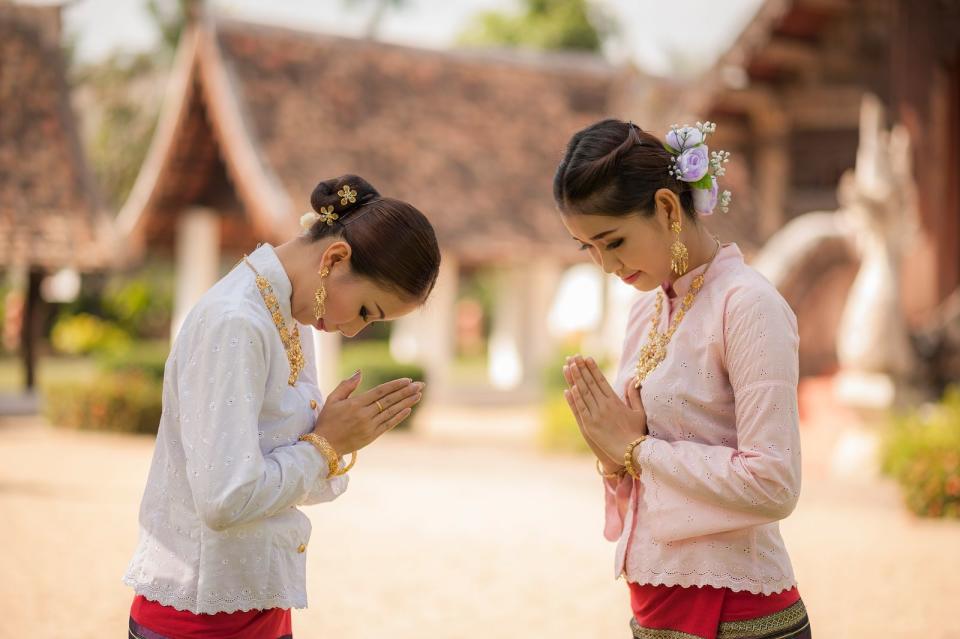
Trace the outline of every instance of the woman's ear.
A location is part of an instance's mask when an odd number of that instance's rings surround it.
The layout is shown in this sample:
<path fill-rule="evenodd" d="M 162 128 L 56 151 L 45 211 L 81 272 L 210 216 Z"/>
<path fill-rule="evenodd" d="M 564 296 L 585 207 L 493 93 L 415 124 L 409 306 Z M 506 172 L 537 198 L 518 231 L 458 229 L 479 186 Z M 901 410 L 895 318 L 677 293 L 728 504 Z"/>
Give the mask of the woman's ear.
<path fill-rule="evenodd" d="M 683 211 L 676 193 L 667 188 L 659 188 L 654 195 L 654 199 L 656 210 L 656 216 L 664 228 L 668 230 L 671 222 L 676 221 L 682 221 Z"/>
<path fill-rule="evenodd" d="M 333 243 L 327 248 L 322 257 L 321 267 L 326 267 L 332 271 L 337 264 L 349 265 L 350 258 L 352 254 L 352 250 L 350 246 L 347 242 L 341 240 Z"/>

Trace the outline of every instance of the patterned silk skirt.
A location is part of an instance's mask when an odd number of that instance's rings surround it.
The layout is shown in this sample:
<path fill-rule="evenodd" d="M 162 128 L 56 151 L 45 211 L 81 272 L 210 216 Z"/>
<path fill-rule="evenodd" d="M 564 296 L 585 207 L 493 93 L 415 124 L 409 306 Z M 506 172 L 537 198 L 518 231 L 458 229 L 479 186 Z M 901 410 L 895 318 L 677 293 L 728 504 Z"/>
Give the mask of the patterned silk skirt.
<path fill-rule="evenodd" d="M 812 639 L 811 628 L 805 607 L 796 588 L 772 595 L 761 595 L 721 588 L 641 585 L 630 583 L 631 601 L 634 613 L 631 625 L 634 639 Z"/>
<path fill-rule="evenodd" d="M 127 639 L 292 639 L 291 610 L 279 608 L 207 614 L 195 614 L 188 611 L 182 611 L 147 599 L 141 595 L 136 595 L 131 606 Z"/>

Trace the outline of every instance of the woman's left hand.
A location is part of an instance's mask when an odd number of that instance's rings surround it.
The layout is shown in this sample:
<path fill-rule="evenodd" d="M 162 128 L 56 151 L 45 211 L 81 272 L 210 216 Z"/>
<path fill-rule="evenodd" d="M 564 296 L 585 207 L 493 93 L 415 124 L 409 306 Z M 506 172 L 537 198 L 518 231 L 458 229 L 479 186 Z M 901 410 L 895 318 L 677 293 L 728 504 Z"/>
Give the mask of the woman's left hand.
<path fill-rule="evenodd" d="M 581 419 L 584 435 L 588 437 L 612 459 L 621 460 L 629 444 L 648 432 L 646 416 L 638 390 L 629 383 L 628 394 L 629 406 L 616 394 L 592 358 L 583 359 L 580 355 L 568 359 L 567 364 L 573 380 L 570 390 Z"/>

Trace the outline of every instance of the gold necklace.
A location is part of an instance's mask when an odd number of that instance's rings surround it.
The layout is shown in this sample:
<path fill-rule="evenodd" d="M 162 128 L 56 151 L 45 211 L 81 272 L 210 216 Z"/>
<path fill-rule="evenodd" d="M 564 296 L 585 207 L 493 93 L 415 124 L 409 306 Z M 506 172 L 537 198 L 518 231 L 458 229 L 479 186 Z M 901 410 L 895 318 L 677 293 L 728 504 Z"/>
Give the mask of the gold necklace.
<path fill-rule="evenodd" d="M 242 260 L 254 273 L 257 287 L 278 331 L 290 365 L 290 374 L 288 380 L 289 386 L 294 386 L 299 375 L 305 364 L 299 337 L 299 328 L 295 325 L 292 330 L 288 330 L 280 308 L 278 300 L 270 283 L 266 278 L 259 274 L 255 268 L 248 260 L 245 255 Z"/>
<path fill-rule="evenodd" d="M 645 379 L 666 357 L 666 349 L 669 342 L 678 327 L 680 322 L 691 307 L 703 284 L 705 276 L 720 250 L 721 244 L 717 240 L 717 247 L 704 272 L 694 278 L 688 291 L 682 300 L 681 307 L 677 310 L 666 331 L 661 334 L 657 329 L 660 317 L 662 313 L 664 296 L 662 288 L 658 293 L 653 316 L 651 320 L 647 342 L 641 348 L 635 370 L 634 385 L 638 390 Z"/>

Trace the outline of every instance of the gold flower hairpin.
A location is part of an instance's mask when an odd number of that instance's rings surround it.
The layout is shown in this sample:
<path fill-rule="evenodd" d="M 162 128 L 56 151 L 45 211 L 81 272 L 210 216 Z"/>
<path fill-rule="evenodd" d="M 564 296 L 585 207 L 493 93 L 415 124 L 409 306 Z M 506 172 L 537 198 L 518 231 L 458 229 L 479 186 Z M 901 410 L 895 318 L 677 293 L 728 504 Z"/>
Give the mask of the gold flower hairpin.
<path fill-rule="evenodd" d="M 337 192 L 337 195 L 341 197 L 340 201 L 341 205 L 345 205 L 349 202 L 350 203 L 356 203 L 357 191 L 353 190 L 349 185 L 345 185 L 342 189 Z"/>
<path fill-rule="evenodd" d="M 334 222 L 339 219 L 339 215 L 335 213 L 333 205 L 321 207 L 319 214 L 311 211 L 303 214 L 300 219 L 300 224 L 304 231 L 309 232 L 316 222 L 325 222 L 328 226 L 332 226 Z"/>
<path fill-rule="evenodd" d="M 338 214 L 334 213 L 334 207 L 331 205 L 326 207 L 321 207 L 320 210 L 319 220 L 326 223 L 328 226 L 332 226 L 334 221 L 338 220 L 339 218 Z"/>

